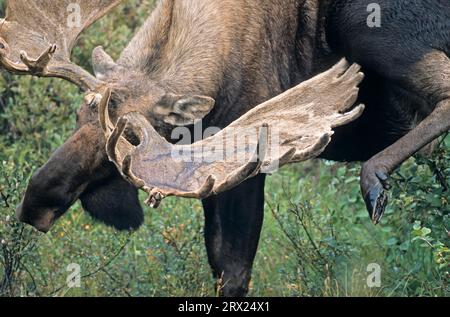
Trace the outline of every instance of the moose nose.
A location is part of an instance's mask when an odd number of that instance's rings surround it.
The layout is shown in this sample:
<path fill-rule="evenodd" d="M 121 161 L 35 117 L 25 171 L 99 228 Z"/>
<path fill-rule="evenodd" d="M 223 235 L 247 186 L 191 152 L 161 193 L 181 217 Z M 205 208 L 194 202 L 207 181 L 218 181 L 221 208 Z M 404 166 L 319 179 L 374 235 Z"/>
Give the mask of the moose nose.
<path fill-rule="evenodd" d="M 54 218 L 52 214 L 48 213 L 39 219 L 33 219 L 26 215 L 24 211 L 23 204 L 22 202 L 17 208 L 16 211 L 16 216 L 19 221 L 23 223 L 25 223 L 32 226 L 36 229 L 41 232 L 46 233 L 50 230 L 54 222 Z"/>

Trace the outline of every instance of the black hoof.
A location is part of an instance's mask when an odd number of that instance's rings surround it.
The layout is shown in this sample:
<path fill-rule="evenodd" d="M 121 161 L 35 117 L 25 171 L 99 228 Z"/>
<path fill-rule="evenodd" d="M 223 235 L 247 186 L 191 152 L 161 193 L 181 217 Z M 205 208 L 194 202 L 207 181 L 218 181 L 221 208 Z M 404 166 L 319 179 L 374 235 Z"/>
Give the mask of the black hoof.
<path fill-rule="evenodd" d="M 378 224 L 381 220 L 383 216 L 388 203 L 388 197 L 384 189 L 381 184 L 375 184 L 369 191 L 366 195 L 364 199 L 365 199 L 366 206 L 369 212 L 369 214 L 374 224 Z"/>
<path fill-rule="evenodd" d="M 381 172 L 375 172 L 376 177 L 374 177 L 372 182 L 370 182 L 374 184 L 366 191 L 365 190 L 364 198 L 367 209 L 372 220 L 374 224 L 378 224 L 381 220 L 383 216 L 388 203 L 388 195 L 386 191 L 390 189 L 390 185 L 388 183 L 389 176 L 385 173 Z"/>

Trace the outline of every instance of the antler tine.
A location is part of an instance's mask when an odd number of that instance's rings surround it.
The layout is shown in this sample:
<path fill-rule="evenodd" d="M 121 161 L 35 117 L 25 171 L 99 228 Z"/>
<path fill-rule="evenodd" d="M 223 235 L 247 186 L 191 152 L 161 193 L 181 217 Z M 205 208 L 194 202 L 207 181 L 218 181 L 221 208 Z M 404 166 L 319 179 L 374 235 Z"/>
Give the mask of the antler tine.
<path fill-rule="evenodd" d="M 20 58 L 23 63 L 28 67 L 29 71 L 33 74 L 45 74 L 46 69 L 55 52 L 56 52 L 57 46 L 56 44 L 53 44 L 36 59 L 30 59 L 25 51 L 21 51 L 20 54 Z"/>
<path fill-rule="evenodd" d="M 208 197 L 214 194 L 214 189 L 216 182 L 215 176 L 209 175 L 206 180 L 202 187 L 201 187 L 195 195 L 199 199 L 203 199 Z"/>
<path fill-rule="evenodd" d="M 126 155 L 122 163 L 122 175 L 125 177 L 138 188 L 145 188 L 145 183 L 141 180 L 137 179 L 132 173 L 131 167 L 132 165 L 132 159 L 131 155 Z M 149 191 L 149 189 L 146 190 Z"/>
<path fill-rule="evenodd" d="M 30 59 L 25 51 L 21 50 L 20 53 L 20 59 L 22 63 L 13 62 L 12 60 L 7 57 L 9 47 L 7 43 L 0 37 L 0 61 L 3 67 L 8 71 L 20 74 L 29 74 L 36 75 L 43 74 L 48 64 L 56 50 L 56 45 L 54 44 L 50 45 L 37 59 Z"/>
<path fill-rule="evenodd" d="M 71 62 L 70 57 L 73 47 L 82 31 L 121 2 L 122 0 L 62 0 L 55 1 L 50 0 L 6 0 L 7 10 L 6 18 L 1 20 L 0 37 L 0 65 L 10 72 L 18 74 L 27 74 L 42 77 L 55 77 L 67 80 L 75 84 L 84 90 L 94 91 L 103 84 L 102 82 L 81 67 Z"/>
<path fill-rule="evenodd" d="M 128 123 L 128 121 L 124 118 L 120 118 L 117 123 L 116 127 L 115 128 L 108 139 L 107 144 L 107 152 L 110 158 L 113 162 L 117 162 L 124 158 L 119 157 L 116 151 L 117 146 L 121 137 L 123 134 Z"/>
<path fill-rule="evenodd" d="M 214 189 L 214 194 L 218 194 L 234 187 L 235 187 L 247 179 L 251 178 L 259 174 L 266 158 L 268 149 L 268 133 L 269 125 L 264 123 L 260 130 L 258 139 L 258 143 L 255 151 L 252 157 L 247 164 L 238 169 L 227 176 L 224 182 L 223 182 Z"/>
<path fill-rule="evenodd" d="M 109 113 L 109 104 L 111 96 L 111 88 L 107 87 L 106 88 L 102 94 L 101 93 L 101 98 L 99 102 L 98 109 L 99 119 L 101 126 L 103 130 L 106 135 L 110 135 L 112 131 L 113 131 L 115 127 L 110 118 Z"/>
<path fill-rule="evenodd" d="M 301 151 L 296 151 L 295 155 L 291 156 L 290 162 L 301 162 L 307 160 L 312 157 L 315 157 L 319 155 L 324 151 L 327 146 L 331 141 L 331 140 L 333 133 L 330 132 L 325 134 L 319 138 L 309 147 Z"/>

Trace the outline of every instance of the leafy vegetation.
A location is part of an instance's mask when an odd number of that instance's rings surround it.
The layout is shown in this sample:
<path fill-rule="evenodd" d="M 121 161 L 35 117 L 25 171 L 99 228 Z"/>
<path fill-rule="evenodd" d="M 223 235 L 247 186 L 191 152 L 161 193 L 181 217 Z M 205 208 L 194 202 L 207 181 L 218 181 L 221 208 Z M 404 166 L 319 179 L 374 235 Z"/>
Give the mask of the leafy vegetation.
<path fill-rule="evenodd" d="M 359 165 L 315 161 L 289 167 L 268 178 L 266 216 L 259 252 L 256 260 L 250 294 L 256 296 L 450 296 L 450 264 L 450 196 L 449 192 L 450 158 L 450 136 L 442 140 L 432 157 L 417 157 L 408 161 L 393 177 L 390 206 L 381 224 L 375 227 L 370 222 L 359 191 Z M 0 296 L 214 296 L 213 283 L 203 244 L 203 216 L 200 204 L 191 200 L 169 199 L 159 211 L 146 210 L 146 222 L 143 228 L 133 233 L 120 233 L 94 222 L 76 204 L 47 236 L 15 222 L 14 213 L 31 175 L 70 134 L 75 125 L 75 113 L 83 97 L 76 88 L 60 80 L 19 77 L 1 73 L 0 82 Z M 90 68 L 89 55 L 95 45 L 103 45 L 115 58 L 154 5 L 152 0 L 131 0 L 106 19 L 99 22 L 83 36 L 74 54 L 76 61 Z M 81 265 L 81 288 L 67 288 L 68 265 L 72 262 Z M 370 288 L 367 283 L 371 262 L 381 267 L 381 286 Z"/>

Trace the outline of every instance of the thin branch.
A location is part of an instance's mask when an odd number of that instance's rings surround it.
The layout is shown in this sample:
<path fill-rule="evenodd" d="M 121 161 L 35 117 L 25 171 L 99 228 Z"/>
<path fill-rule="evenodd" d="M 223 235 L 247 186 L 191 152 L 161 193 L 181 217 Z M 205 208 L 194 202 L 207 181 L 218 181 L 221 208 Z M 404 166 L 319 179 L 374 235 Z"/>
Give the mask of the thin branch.
<path fill-rule="evenodd" d="M 131 239 L 130 238 L 132 234 L 133 233 L 131 233 L 127 240 L 118 250 L 108 261 L 93 271 L 87 274 L 81 276 L 81 279 L 88 278 L 92 277 L 100 272 L 104 272 L 109 265 L 119 256 L 129 243 Z M 66 285 L 61 285 L 61 286 L 55 289 L 49 296 L 53 296 L 60 291 L 66 287 Z"/>

